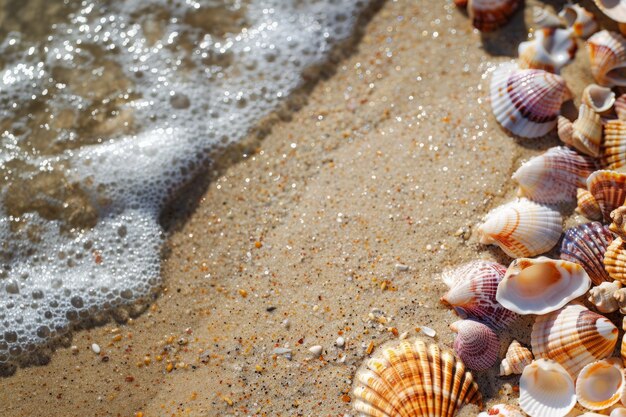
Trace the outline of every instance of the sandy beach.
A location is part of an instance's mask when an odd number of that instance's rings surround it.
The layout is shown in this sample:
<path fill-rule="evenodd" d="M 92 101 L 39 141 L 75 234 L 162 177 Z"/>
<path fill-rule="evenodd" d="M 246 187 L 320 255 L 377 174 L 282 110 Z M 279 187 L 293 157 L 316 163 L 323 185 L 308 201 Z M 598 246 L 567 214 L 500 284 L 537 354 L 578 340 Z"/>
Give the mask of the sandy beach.
<path fill-rule="evenodd" d="M 474 228 L 489 210 L 516 195 L 510 176 L 521 162 L 560 142 L 555 133 L 538 140 L 519 141 L 504 133 L 490 113 L 487 70 L 514 57 L 519 42 L 525 39 L 533 5 L 545 3 L 529 0 L 508 27 L 485 38 L 472 29 L 466 15 L 449 1 L 386 1 L 364 26 L 354 50 L 339 59 L 303 99 L 300 108 L 271 122 L 271 131 L 260 140 L 251 137 L 237 162 L 205 174 L 178 196 L 162 218 L 170 233 L 163 254 L 163 290 L 144 313 L 124 323 L 110 322 L 102 326 L 75 332 L 71 341 L 54 352 L 46 365 L 21 368 L 0 382 L 1 416 L 331 416 L 352 415 L 352 377 L 372 349 L 401 337 L 417 337 L 451 348 L 454 338 L 448 326 L 458 317 L 438 300 L 446 289 L 439 276 L 443 270 L 477 258 L 511 262 L 498 250 L 478 244 Z M 519 378 L 500 378 L 494 366 L 489 372 L 474 373 L 487 404 L 508 401 Z M 590 78 L 584 50 L 580 48 L 576 62 L 563 72 L 576 97 Z M 527 335 L 529 323 L 523 322 L 510 334 L 501 334 L 502 354 L 513 336 Z M 419 330 L 424 325 L 437 331 L 433 339 Z M 467 407 L 460 416 L 476 416 L 476 408 Z M 319 358 L 308 349 L 321 345 Z M 98 355 L 91 350 L 94 342 L 102 348 Z M 573 215 L 568 225 L 582 221 Z"/>

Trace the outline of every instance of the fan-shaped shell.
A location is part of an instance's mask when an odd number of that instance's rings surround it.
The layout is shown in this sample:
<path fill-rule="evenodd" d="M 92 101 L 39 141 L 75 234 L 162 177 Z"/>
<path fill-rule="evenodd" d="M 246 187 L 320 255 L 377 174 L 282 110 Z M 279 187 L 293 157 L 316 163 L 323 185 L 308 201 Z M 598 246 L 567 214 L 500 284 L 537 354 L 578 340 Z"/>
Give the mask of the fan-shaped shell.
<path fill-rule="evenodd" d="M 591 410 L 602 410 L 606 409 L 620 401 L 622 391 L 626 385 L 626 380 L 623 369 L 616 365 L 606 360 L 600 360 L 587 365 L 579 372 L 576 382 L 576 395 L 579 403 L 584 407 Z"/>
<path fill-rule="evenodd" d="M 619 309 L 619 303 L 615 296 L 616 292 L 621 289 L 622 285 L 620 281 L 615 281 L 611 282 L 605 282 L 590 289 L 588 297 L 588 301 L 595 306 L 598 311 L 602 313 L 610 313 Z"/>
<path fill-rule="evenodd" d="M 488 411 L 482 412 L 476 417 L 524 417 L 524 414 L 516 407 L 509 404 L 498 404 L 489 408 Z"/>
<path fill-rule="evenodd" d="M 624 72 L 624 67 L 626 64 L 626 41 L 620 34 L 604 30 L 595 34 L 588 39 L 587 44 L 591 65 L 591 71 L 594 78 L 598 84 L 605 86 L 621 85 L 626 85 L 626 78 Z"/>
<path fill-rule="evenodd" d="M 545 315 L 537 316 L 531 332 L 532 351 L 535 358 L 551 359 L 561 364 L 570 374 L 575 376 L 586 365 L 598 360 L 607 358 L 612 353 L 617 341 L 618 330 L 609 319 L 578 304 L 570 304 L 559 310 Z"/>
<path fill-rule="evenodd" d="M 614 92 L 609 88 L 600 86 L 596 84 L 589 84 L 583 91 L 581 102 L 590 107 L 595 113 L 604 113 L 609 111 L 613 106 L 616 100 Z"/>
<path fill-rule="evenodd" d="M 520 314 L 545 314 L 557 310 L 570 301 L 585 294 L 591 286 L 591 280 L 581 265 L 563 260 L 554 260 L 543 256 L 535 259 L 521 258 L 513 261 L 507 270 L 505 276 L 498 286 L 496 297 L 497 301 L 506 308 Z"/>
<path fill-rule="evenodd" d="M 496 301 L 495 297 L 498 284 L 504 276 L 506 268 L 498 263 L 484 260 L 475 260 L 445 273 L 442 280 L 451 288 L 441 299 L 452 306 L 460 317 L 474 319 L 485 323 L 495 329 L 505 329 L 520 316 L 503 307 Z"/>
<path fill-rule="evenodd" d="M 500 368 L 500 376 L 505 376 L 513 374 L 521 374 L 524 368 L 533 361 L 533 356 L 530 350 L 520 344 L 517 340 L 514 340 L 509 346 L 505 358 L 501 361 Z"/>
<path fill-rule="evenodd" d="M 522 410 L 531 416 L 536 417 L 562 417 L 568 414 L 574 407 L 576 403 L 576 398 L 574 384 L 572 378 L 564 368 L 556 362 L 551 360 L 539 359 L 534 362 L 525 368 L 520 379 L 520 395 L 519 402 Z"/>
<path fill-rule="evenodd" d="M 596 169 L 596 165 L 592 158 L 581 155 L 567 147 L 554 147 L 542 154 L 531 159 L 525 163 L 511 176 L 519 185 L 519 195 L 530 199 L 536 202 L 549 204 L 565 202 L 573 202 L 576 197 L 577 188 L 586 186 L 586 178 Z"/>
<path fill-rule="evenodd" d="M 610 222 L 610 213 L 615 209 L 623 205 L 626 199 L 626 174 L 608 170 L 600 170 L 591 174 L 587 179 L 587 188 L 596 200 L 601 210 L 603 217 L 606 222 Z"/>
<path fill-rule="evenodd" d="M 572 131 L 571 142 L 567 144 L 572 146 L 582 153 L 594 157 L 600 156 L 600 148 L 602 140 L 602 124 L 600 116 L 588 106 L 584 103 L 580 105 L 578 119 L 572 123 Z"/>
<path fill-rule="evenodd" d="M 604 255 L 608 247 L 613 240 L 613 236 L 609 231 L 608 226 L 604 226 L 598 222 L 590 222 L 567 229 L 562 240 L 560 251 L 560 255 L 561 259 L 579 264 L 584 268 L 594 284 L 598 285 L 606 281 L 612 281 L 604 267 Z"/>
<path fill-rule="evenodd" d="M 584 188 L 577 188 L 577 206 L 576 211 L 585 217 L 590 220 L 602 220 L 603 218 L 602 213 L 600 207 L 595 199 L 591 193 Z"/>
<path fill-rule="evenodd" d="M 540 69 L 554 73 L 558 73 L 562 67 L 571 62 L 575 55 L 577 49 L 577 45 L 570 35 L 569 31 L 555 28 L 544 28 L 535 32 L 532 40 L 520 43 L 518 50 L 520 68 Z"/>
<path fill-rule="evenodd" d="M 623 0 L 594 0 L 595 3 L 600 10 L 610 18 L 618 22 L 626 22 L 626 2 Z"/>
<path fill-rule="evenodd" d="M 623 283 L 626 284 L 626 252 L 623 239 L 618 236 L 608 247 L 604 256 L 604 265 L 606 270 L 610 277 Z"/>
<path fill-rule="evenodd" d="M 571 94 L 562 77 L 542 70 L 532 69 L 519 69 L 513 64 L 503 64 L 493 72 L 490 88 L 490 94 L 492 109 L 497 120 L 503 128 L 520 137 L 531 138 L 543 136 L 552 130 L 556 125 L 562 103 L 571 98 Z"/>
<path fill-rule="evenodd" d="M 453 416 L 463 404 L 475 404 L 481 407 L 482 401 L 481 395 L 471 373 L 466 371 L 464 364 L 448 351 L 441 351 L 435 343 L 428 346 L 422 341 L 411 342 L 403 341 L 399 345 L 379 349 L 371 359 L 356 373 L 354 393 L 354 409 L 362 416 L 380 417 L 391 416 L 405 417 L 424 416 Z"/>
<path fill-rule="evenodd" d="M 473 26 L 483 32 L 487 32 L 492 31 L 506 24 L 510 18 L 520 5 L 520 0 L 469 0 L 467 5 L 468 9 L 468 14 L 472 22 Z"/>
<path fill-rule="evenodd" d="M 451 330 L 457 333 L 453 346 L 454 350 L 458 356 L 469 369 L 479 371 L 487 370 L 497 362 L 500 345 L 498 337 L 493 330 L 484 324 L 473 320 L 460 320 L 450 325 Z"/>
<path fill-rule="evenodd" d="M 606 121 L 604 128 L 604 140 L 602 150 L 602 161 L 607 169 L 614 170 L 626 165 L 626 121 L 618 119 Z M 616 111 L 620 111 L 618 105 L 619 99 L 615 104 Z"/>
<path fill-rule="evenodd" d="M 520 199 L 500 206 L 488 213 L 483 224 L 479 226 L 478 231 L 481 244 L 496 244 L 508 255 L 513 258 L 534 256 L 549 251 L 559 241 L 562 231 L 562 219 L 559 212 L 549 207 L 532 202 L 526 199 Z"/>

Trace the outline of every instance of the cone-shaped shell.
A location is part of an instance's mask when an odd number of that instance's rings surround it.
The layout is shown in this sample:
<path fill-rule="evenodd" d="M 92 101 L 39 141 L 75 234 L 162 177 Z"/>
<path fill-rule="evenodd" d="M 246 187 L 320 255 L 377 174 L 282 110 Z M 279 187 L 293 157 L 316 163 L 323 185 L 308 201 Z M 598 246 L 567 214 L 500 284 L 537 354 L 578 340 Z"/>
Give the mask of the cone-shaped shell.
<path fill-rule="evenodd" d="M 611 19 L 617 22 L 626 22 L 626 2 L 623 0 L 593 0 L 599 9 Z"/>
<path fill-rule="evenodd" d="M 602 213 L 600 207 L 595 199 L 591 193 L 584 188 L 577 188 L 577 206 L 576 211 L 585 217 L 590 220 L 594 220 L 598 221 L 603 219 Z"/>
<path fill-rule="evenodd" d="M 493 72 L 490 88 L 490 94 L 492 109 L 497 120 L 503 128 L 518 136 L 528 138 L 540 137 L 550 132 L 556 125 L 562 103 L 571 98 L 571 94 L 562 77 L 542 70 L 530 69 L 519 69 L 513 64 L 503 64 Z"/>
<path fill-rule="evenodd" d="M 618 236 L 608 247 L 604 256 L 604 265 L 606 270 L 610 277 L 623 283 L 626 284 L 626 249 L 624 245 L 624 241 Z"/>
<path fill-rule="evenodd" d="M 626 85 L 626 79 L 624 71 L 624 67 L 626 64 L 626 40 L 618 33 L 603 30 L 590 37 L 587 43 L 591 65 L 591 71 L 594 78 L 598 84 L 605 86 Z"/>
<path fill-rule="evenodd" d="M 500 345 L 498 337 L 494 331 L 484 324 L 473 320 L 460 320 L 450 325 L 451 330 L 457 333 L 453 346 L 454 350 L 458 356 L 469 369 L 479 371 L 487 370 L 497 362 Z"/>
<path fill-rule="evenodd" d="M 587 188 L 596 200 L 602 212 L 604 220 L 607 222 L 611 221 L 610 214 L 614 209 L 623 205 L 626 199 L 626 174 L 608 170 L 600 170 L 591 174 L 587 179 Z"/>
<path fill-rule="evenodd" d="M 567 30 L 552 28 L 545 28 L 534 32 L 534 39 L 519 44 L 518 51 L 520 68 L 539 69 L 554 73 L 559 73 L 561 68 L 571 62 L 577 50 L 577 45 Z"/>
<path fill-rule="evenodd" d="M 590 289 L 587 300 L 596 307 L 596 310 L 602 313 L 611 313 L 619 309 L 619 303 L 615 296 L 616 292 L 621 289 L 622 285 L 620 281 L 615 281 L 611 282 L 605 282 Z"/>
<path fill-rule="evenodd" d="M 479 413 L 477 417 L 524 417 L 524 414 L 516 407 L 512 405 L 508 404 L 498 404 L 491 407 L 487 411 Z"/>
<path fill-rule="evenodd" d="M 546 252 L 556 245 L 562 233 L 562 219 L 559 212 L 549 207 L 532 202 L 526 199 L 521 199 L 500 206 L 488 213 L 483 224 L 479 226 L 478 231 L 481 244 L 496 244 L 508 255 L 514 258 L 535 256 Z"/>
<path fill-rule="evenodd" d="M 609 111 L 613 106 L 616 100 L 614 92 L 609 88 L 600 86 L 596 84 L 589 84 L 583 91 L 581 102 L 590 107 L 595 113 L 604 113 Z"/>
<path fill-rule="evenodd" d="M 532 417 L 562 417 L 568 414 L 574 407 L 576 403 L 576 398 L 574 384 L 572 378 L 562 366 L 552 360 L 538 359 L 525 368 L 520 379 L 520 394 L 519 403 L 522 410 Z"/>
<path fill-rule="evenodd" d="M 442 351 L 434 344 L 428 346 L 422 341 L 411 342 L 404 341 L 398 346 L 382 348 L 357 373 L 355 377 L 354 400 L 354 409 L 362 416 L 382 417 L 387 416 L 409 417 L 414 416 L 454 416 L 458 408 L 466 404 L 475 404 L 480 406 L 482 402 L 481 395 L 471 373 L 466 371 L 464 364 L 448 351 Z"/>
<path fill-rule="evenodd" d="M 467 4 L 468 12 L 470 18 L 473 26 L 483 32 L 487 32 L 492 31 L 506 24 L 519 6 L 521 0 L 469 0 Z"/>
<path fill-rule="evenodd" d="M 505 376 L 513 374 L 521 374 L 524 368 L 533 361 L 533 356 L 530 350 L 522 345 L 515 339 L 508 348 L 505 358 L 501 361 L 500 368 L 500 376 Z"/>
<path fill-rule="evenodd" d="M 517 314 L 503 307 L 496 301 L 495 297 L 498 284 L 504 276 L 506 268 L 498 263 L 484 260 L 476 260 L 444 273 L 443 280 L 450 288 L 441 300 L 452 306 L 460 317 L 473 319 L 483 322 L 495 329 L 501 330 L 506 328 L 519 317 Z"/>
<path fill-rule="evenodd" d="M 532 351 L 535 358 L 542 358 L 555 360 L 563 366 L 574 377 L 585 365 L 610 356 L 617 342 L 618 330 L 609 319 L 578 304 L 571 304 L 554 312 L 536 317 L 532 330 L 531 337 Z"/>
<path fill-rule="evenodd" d="M 598 29 L 598 25 L 593 14 L 577 4 L 566 4 L 558 15 L 564 19 L 569 30 L 576 36 L 586 38 L 593 34 Z"/>
<path fill-rule="evenodd" d="M 600 148 L 602 140 L 602 124 L 600 116 L 588 106 L 584 103 L 580 105 L 578 118 L 572 125 L 572 132 L 571 143 L 567 143 L 582 153 L 594 157 L 600 156 Z"/>
<path fill-rule="evenodd" d="M 505 276 L 498 286 L 496 297 L 497 301 L 506 308 L 520 314 L 545 314 L 557 310 L 570 301 L 585 294 L 591 286 L 591 280 L 583 268 L 578 264 L 562 260 L 554 260 L 543 256 L 535 259 L 521 258 L 513 261 L 507 270 Z"/>
<path fill-rule="evenodd" d="M 513 174 L 512 179 L 519 184 L 519 195 L 539 203 L 551 204 L 565 202 L 573 202 L 578 188 L 586 186 L 586 179 L 596 168 L 595 162 L 590 158 L 565 147 L 554 147 L 542 154 L 531 159 L 525 163 Z"/>
<path fill-rule="evenodd" d="M 602 149 L 602 162 L 606 167 L 608 169 L 615 170 L 626 165 L 626 121 L 617 119 L 606 121 L 604 128 L 604 139 Z M 617 111 L 622 111 L 618 109 L 618 99 L 615 106 Z"/>
<path fill-rule="evenodd" d="M 602 410 L 606 409 L 620 401 L 622 391 L 626 385 L 626 379 L 624 374 L 624 370 L 615 364 L 605 360 L 601 360 L 587 365 L 582 369 L 577 378 L 576 383 L 576 395 L 579 403 L 584 407 L 591 410 Z"/>
<path fill-rule="evenodd" d="M 567 229 L 562 240 L 560 251 L 560 255 L 561 259 L 579 264 L 584 268 L 594 284 L 598 285 L 606 281 L 612 281 L 604 267 L 604 255 L 608 247 L 613 240 L 613 236 L 609 231 L 608 226 L 604 226 L 598 222 L 591 222 Z"/>

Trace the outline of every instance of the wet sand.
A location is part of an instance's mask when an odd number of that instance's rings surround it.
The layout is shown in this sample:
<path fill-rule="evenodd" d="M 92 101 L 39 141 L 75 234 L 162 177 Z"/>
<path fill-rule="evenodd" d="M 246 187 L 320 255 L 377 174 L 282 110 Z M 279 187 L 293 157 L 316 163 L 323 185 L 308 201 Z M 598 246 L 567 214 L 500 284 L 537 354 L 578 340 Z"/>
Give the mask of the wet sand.
<path fill-rule="evenodd" d="M 355 52 L 338 63 L 333 73 L 315 85 L 302 108 L 286 120 L 275 123 L 270 133 L 237 163 L 218 173 L 201 197 L 191 191 L 173 204 L 173 210 L 193 213 L 183 221 L 174 221 L 163 259 L 164 291 L 145 313 L 125 324 L 114 323 L 75 333 L 71 345 L 57 350 L 47 365 L 23 368 L 1 381 L 2 416 L 53 415 L 142 416 L 323 416 L 352 415 L 352 377 L 367 355 L 368 347 L 399 338 L 402 333 L 452 347 L 453 335 L 447 326 L 458 318 L 438 300 L 446 289 L 439 277 L 442 270 L 476 258 L 510 261 L 498 251 L 479 245 L 473 229 L 488 210 L 515 196 L 510 176 L 522 161 L 559 142 L 554 134 L 540 140 L 517 141 L 501 130 L 490 113 L 486 69 L 509 59 L 528 32 L 521 12 L 507 29 L 485 38 L 472 30 L 466 16 L 449 2 L 386 2 L 368 24 Z M 488 403 L 505 401 L 517 378 L 499 378 L 495 368 L 486 373 L 475 373 Z M 584 49 L 565 75 L 576 95 L 585 84 Z M 433 328 L 438 334 L 432 339 L 419 332 L 420 325 Z M 318 344 L 324 350 L 317 358 L 308 349 Z M 512 335 L 502 334 L 502 348 L 505 352 Z M 529 331 L 525 322 L 514 330 L 519 335 Z M 530 22 L 530 7 L 538 2 L 527 1 L 525 17 Z M 275 354 L 275 348 L 290 348 L 290 354 Z M 91 351 L 92 342 L 102 347 L 99 355 Z M 475 415 L 477 410 L 467 407 L 462 415 Z M 338 336 L 345 340 L 345 346 L 335 346 Z"/>

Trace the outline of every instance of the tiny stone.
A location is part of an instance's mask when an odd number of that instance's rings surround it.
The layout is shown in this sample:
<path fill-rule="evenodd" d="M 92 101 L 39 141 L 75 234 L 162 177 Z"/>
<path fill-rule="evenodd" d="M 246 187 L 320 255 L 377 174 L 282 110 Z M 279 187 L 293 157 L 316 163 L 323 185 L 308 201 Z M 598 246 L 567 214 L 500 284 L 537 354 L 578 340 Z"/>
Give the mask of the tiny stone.
<path fill-rule="evenodd" d="M 315 357 L 319 357 L 322 353 L 323 348 L 319 345 L 316 345 L 311 347 L 310 346 L 309 350 L 312 354 Z"/>
<path fill-rule="evenodd" d="M 409 332 L 404 331 L 406 332 L 401 333 L 399 337 L 400 340 L 403 340 L 407 338 L 409 333 Z"/>
<path fill-rule="evenodd" d="M 76 355 L 77 354 L 79 353 L 79 349 L 76 345 L 72 345 L 70 349 L 72 354 Z"/>
<path fill-rule="evenodd" d="M 267 307 L 266 310 L 268 312 L 272 312 L 277 309 L 276 308 L 275 306 L 269 306 L 271 307 Z"/>
<path fill-rule="evenodd" d="M 343 337 L 339 336 L 336 341 L 336 346 L 341 347 L 343 347 L 345 344 L 345 339 Z"/>
<path fill-rule="evenodd" d="M 98 344 L 94 343 L 91 346 L 92 351 L 97 354 L 99 354 L 101 350 L 100 346 Z"/>
<path fill-rule="evenodd" d="M 436 336 L 436 332 L 434 329 L 424 326 L 421 327 L 421 332 L 430 337 L 434 337 Z"/>
<path fill-rule="evenodd" d="M 275 348 L 273 351 L 274 354 L 281 355 L 286 354 L 291 352 L 291 349 L 287 348 Z"/>
<path fill-rule="evenodd" d="M 403 272 L 408 271 L 409 267 L 410 266 L 406 265 L 398 263 L 398 264 L 395 265 L 395 269 L 398 271 Z"/>
<path fill-rule="evenodd" d="M 284 319 L 282 323 L 283 327 L 287 328 L 285 329 L 290 329 L 291 323 L 289 320 L 290 319 Z"/>
<path fill-rule="evenodd" d="M 319 310 L 319 306 L 318 305 L 314 305 L 312 309 L 314 312 L 315 312 Z"/>

